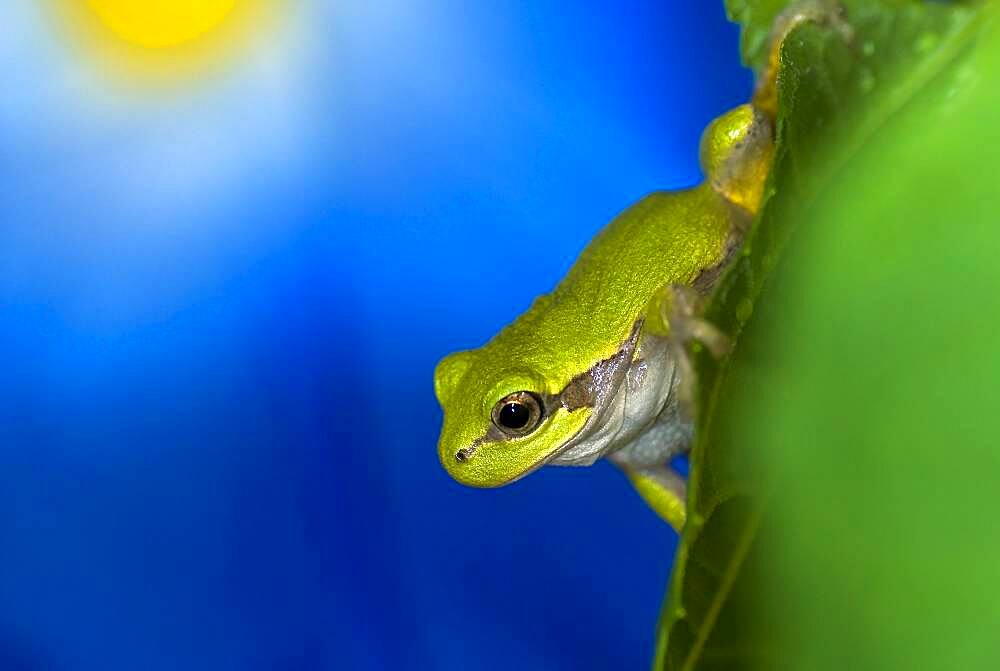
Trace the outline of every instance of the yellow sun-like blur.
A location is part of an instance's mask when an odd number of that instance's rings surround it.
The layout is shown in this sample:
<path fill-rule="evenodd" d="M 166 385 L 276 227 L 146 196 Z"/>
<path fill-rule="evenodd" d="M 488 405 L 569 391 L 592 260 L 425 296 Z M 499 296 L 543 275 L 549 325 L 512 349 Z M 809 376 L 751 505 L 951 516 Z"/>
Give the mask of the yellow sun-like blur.
<path fill-rule="evenodd" d="M 233 63 L 263 36 L 263 30 L 275 27 L 284 10 L 286 0 L 54 0 L 49 6 L 58 10 L 51 15 L 66 29 L 66 34 L 88 59 L 84 62 L 98 65 L 102 70 L 129 84 L 174 85 L 192 81 Z"/>
<path fill-rule="evenodd" d="M 149 48 L 166 48 L 180 45 L 200 37 L 223 23 L 232 12 L 237 0 L 85 0 L 104 25 L 121 38 L 137 46 Z"/>

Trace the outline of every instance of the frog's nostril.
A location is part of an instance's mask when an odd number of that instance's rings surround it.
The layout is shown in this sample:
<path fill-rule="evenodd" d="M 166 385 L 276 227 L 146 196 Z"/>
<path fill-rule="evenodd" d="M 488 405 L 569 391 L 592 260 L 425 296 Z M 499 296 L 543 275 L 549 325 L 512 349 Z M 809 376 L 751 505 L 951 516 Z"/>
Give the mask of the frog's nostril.
<path fill-rule="evenodd" d="M 466 447 L 461 449 L 456 453 L 455 457 L 458 462 L 466 462 L 470 458 L 475 449 Z"/>

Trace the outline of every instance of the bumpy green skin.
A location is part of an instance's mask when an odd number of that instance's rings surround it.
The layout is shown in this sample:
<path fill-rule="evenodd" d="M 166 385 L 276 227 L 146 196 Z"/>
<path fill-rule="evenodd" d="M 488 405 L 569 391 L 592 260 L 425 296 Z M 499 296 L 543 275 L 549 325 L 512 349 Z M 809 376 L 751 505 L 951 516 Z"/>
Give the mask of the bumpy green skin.
<path fill-rule="evenodd" d="M 742 150 L 756 116 L 750 106 L 742 106 L 717 119 L 706 131 L 702 145 L 702 162 L 708 178 L 701 186 L 679 191 L 653 193 L 624 211 L 593 239 L 554 292 L 538 297 L 531 308 L 481 348 L 452 354 L 441 361 L 435 373 L 436 393 L 445 413 L 438 455 L 444 468 L 459 482 L 480 487 L 500 486 L 523 476 L 544 463 L 584 426 L 593 409 L 557 407 L 537 430 L 524 437 L 489 441 L 492 407 L 512 392 L 529 391 L 541 394 L 558 394 L 576 377 L 619 351 L 639 319 L 649 314 L 657 315 L 656 305 L 669 285 L 691 285 L 703 272 L 721 263 L 738 221 L 747 217 L 748 209 L 724 193 L 717 183 L 731 173 L 743 179 L 748 170 L 734 171 L 730 161 Z M 475 454 L 464 462 L 455 458 L 458 450 L 476 444 Z M 644 328 L 657 328 L 650 319 Z"/>

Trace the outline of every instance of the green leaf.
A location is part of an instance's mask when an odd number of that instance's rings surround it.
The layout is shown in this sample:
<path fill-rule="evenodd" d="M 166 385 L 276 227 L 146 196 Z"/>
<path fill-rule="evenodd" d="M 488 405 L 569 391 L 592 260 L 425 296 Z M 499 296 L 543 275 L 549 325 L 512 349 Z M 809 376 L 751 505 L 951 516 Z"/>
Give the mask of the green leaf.
<path fill-rule="evenodd" d="M 778 141 L 768 200 L 748 238 L 745 253 L 723 279 L 708 309 L 708 318 L 738 340 L 732 356 L 719 362 L 697 353 L 700 400 L 689 493 L 689 521 L 681 540 L 660 624 L 655 669 L 976 668 L 947 660 L 981 661 L 993 638 L 974 637 L 976 622 L 962 617 L 972 608 L 982 629 L 1000 619 L 1000 541 L 983 518 L 1000 488 L 1000 450 L 982 450 L 984 437 L 1000 430 L 1000 402 L 988 383 L 1000 379 L 1000 360 L 984 335 L 1000 327 L 1000 276 L 993 270 L 1000 239 L 996 169 L 1000 146 L 994 114 L 1000 107 L 1000 78 L 994 41 L 978 49 L 986 12 L 980 3 L 844 2 L 855 38 L 847 45 L 838 32 L 807 24 L 795 30 L 782 49 Z M 758 61 L 777 3 L 729 0 L 727 10 L 743 22 L 747 62 Z M 954 461 L 975 451 L 978 498 L 971 496 Z M 950 541 L 968 551 L 953 568 Z M 948 584 L 963 598 L 960 604 L 948 598 Z M 956 527 L 954 501 L 964 502 Z M 972 548 L 991 560 L 987 569 Z"/>
<path fill-rule="evenodd" d="M 787 0 L 725 0 L 725 6 L 727 14 L 730 20 L 742 25 L 741 40 L 741 53 L 745 64 L 759 71 L 767 56 L 769 33 L 775 18 L 789 1 Z"/>

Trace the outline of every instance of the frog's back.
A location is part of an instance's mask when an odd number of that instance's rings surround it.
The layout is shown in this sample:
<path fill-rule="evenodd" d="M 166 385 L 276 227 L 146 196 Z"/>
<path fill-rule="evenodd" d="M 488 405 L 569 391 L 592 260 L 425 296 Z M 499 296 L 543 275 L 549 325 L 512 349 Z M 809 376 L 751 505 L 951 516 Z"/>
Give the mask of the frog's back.
<path fill-rule="evenodd" d="M 702 139 L 701 162 L 706 179 L 699 187 L 678 191 L 653 193 L 618 215 L 587 247 L 562 281 L 551 294 L 540 297 L 529 310 L 473 355 L 485 365 L 480 370 L 527 373 L 546 382 L 551 392 L 558 392 L 575 375 L 617 352 L 654 296 L 668 284 L 691 284 L 705 271 L 723 264 L 739 219 L 743 225 L 759 208 L 773 152 L 771 121 L 751 105 L 742 105 L 720 116 L 707 127 Z"/>
<path fill-rule="evenodd" d="M 502 356 L 516 351 L 516 365 L 540 373 L 556 387 L 568 382 L 574 371 L 585 370 L 616 352 L 653 296 L 668 284 L 691 284 L 703 271 L 721 262 L 731 233 L 732 209 L 711 187 L 701 186 L 685 190 L 650 194 L 620 214 L 595 237 L 552 293 L 538 298 L 531 308 L 484 347 L 483 354 Z"/>

